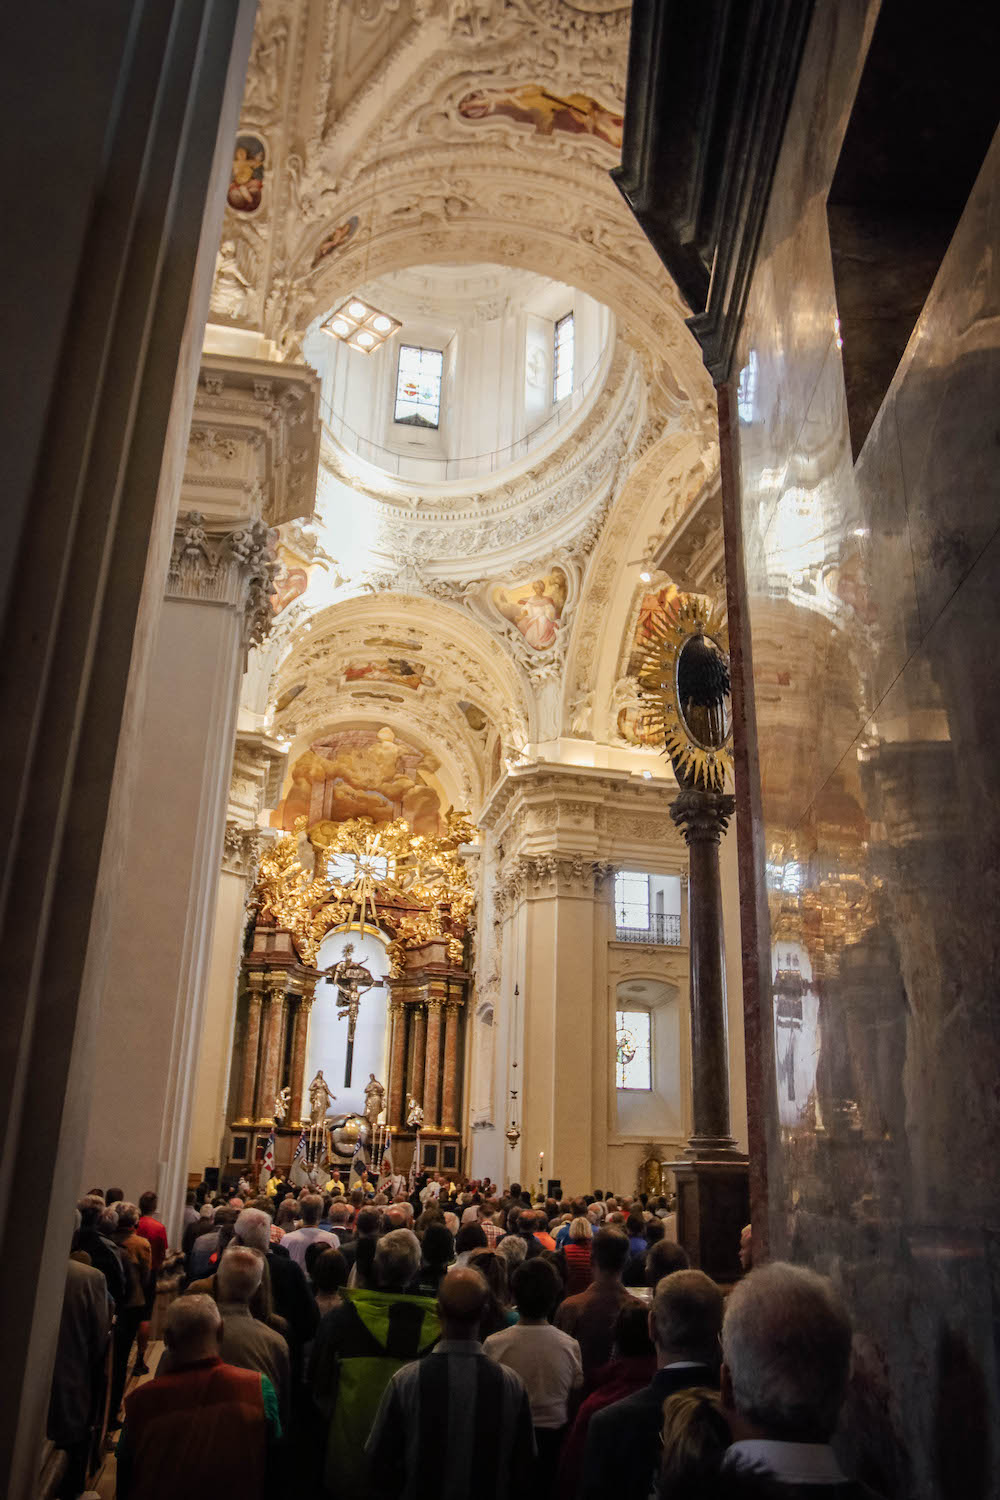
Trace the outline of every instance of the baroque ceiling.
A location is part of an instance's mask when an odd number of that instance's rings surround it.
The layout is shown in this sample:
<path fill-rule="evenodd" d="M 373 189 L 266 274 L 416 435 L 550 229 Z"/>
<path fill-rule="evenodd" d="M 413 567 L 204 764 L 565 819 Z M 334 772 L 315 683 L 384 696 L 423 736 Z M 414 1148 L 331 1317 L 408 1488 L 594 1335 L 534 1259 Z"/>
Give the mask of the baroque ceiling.
<path fill-rule="evenodd" d="M 450 790 L 477 810 L 500 766 L 570 738 L 647 756 L 633 718 L 635 634 L 656 599 L 675 586 L 719 593 L 722 577 L 715 398 L 675 288 L 608 176 L 619 157 L 629 30 L 628 4 L 603 0 L 261 0 L 211 301 L 211 322 L 255 356 L 293 363 L 308 361 L 310 327 L 351 295 L 391 283 L 404 315 L 430 315 L 445 295 L 466 319 L 486 318 L 543 276 L 576 288 L 608 308 L 612 332 L 598 379 L 566 427 L 528 459 L 466 482 L 422 487 L 360 464 L 325 431 L 317 514 L 324 517 L 324 487 L 364 508 L 370 555 L 363 567 L 341 563 L 335 514 L 320 529 L 282 528 L 284 587 L 275 637 L 251 674 L 257 707 L 300 748 L 337 723 L 384 723 L 435 750 Z"/>

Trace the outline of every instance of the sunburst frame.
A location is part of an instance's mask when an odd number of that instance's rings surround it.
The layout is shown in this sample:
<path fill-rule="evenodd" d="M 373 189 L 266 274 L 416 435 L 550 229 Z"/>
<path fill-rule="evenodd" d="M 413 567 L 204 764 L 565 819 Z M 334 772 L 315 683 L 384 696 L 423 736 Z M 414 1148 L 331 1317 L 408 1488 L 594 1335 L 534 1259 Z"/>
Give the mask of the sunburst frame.
<path fill-rule="evenodd" d="M 733 767 L 731 722 L 726 739 L 720 747 L 706 747 L 692 737 L 680 707 L 678 688 L 678 662 L 685 644 L 694 636 L 705 635 L 728 657 L 728 634 L 721 609 L 703 595 L 679 595 L 669 613 L 654 617 L 650 625 L 656 638 L 646 652 L 638 674 L 645 723 L 662 740 L 664 751 L 670 758 L 681 782 L 709 790 L 723 791 Z"/>

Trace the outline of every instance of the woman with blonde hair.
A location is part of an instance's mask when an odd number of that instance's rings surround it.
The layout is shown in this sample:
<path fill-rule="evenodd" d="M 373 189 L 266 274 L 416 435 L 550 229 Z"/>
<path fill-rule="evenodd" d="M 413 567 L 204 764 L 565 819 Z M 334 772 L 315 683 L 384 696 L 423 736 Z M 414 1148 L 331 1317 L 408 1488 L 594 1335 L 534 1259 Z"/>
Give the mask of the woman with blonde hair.
<path fill-rule="evenodd" d="M 593 1273 L 591 1261 L 591 1245 L 593 1234 L 593 1227 L 588 1217 L 579 1216 L 571 1221 L 568 1239 L 563 1247 L 567 1276 L 566 1296 L 570 1296 L 585 1291 L 593 1279 Z"/>
<path fill-rule="evenodd" d="M 693 1387 L 676 1392 L 663 1403 L 662 1456 L 657 1492 L 659 1500 L 682 1500 L 698 1495 L 703 1486 L 709 1494 L 720 1470 L 724 1454 L 731 1442 L 731 1433 L 722 1409 L 719 1393 L 707 1387 Z"/>

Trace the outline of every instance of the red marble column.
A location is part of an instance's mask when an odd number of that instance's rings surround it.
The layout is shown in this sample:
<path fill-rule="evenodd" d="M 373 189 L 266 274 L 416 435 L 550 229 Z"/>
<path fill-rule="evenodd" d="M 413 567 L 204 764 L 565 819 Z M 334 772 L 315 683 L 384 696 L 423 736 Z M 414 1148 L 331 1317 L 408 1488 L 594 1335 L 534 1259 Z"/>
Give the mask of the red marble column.
<path fill-rule="evenodd" d="M 257 1118 L 272 1120 L 274 1101 L 277 1093 L 285 1013 L 286 997 L 283 985 L 269 987 L 267 1006 L 264 1019 L 264 1049 L 257 1103 Z"/>
<path fill-rule="evenodd" d="M 426 1028 L 426 1015 L 422 1004 L 409 1005 L 410 1041 L 410 1054 L 408 1072 L 408 1091 L 422 1106 L 424 1097 L 424 1079 Z"/>
<path fill-rule="evenodd" d="M 440 1062 L 441 1042 L 441 1022 L 442 1000 L 432 997 L 427 1003 L 426 1047 L 424 1065 L 424 1091 L 423 1104 L 425 1129 L 438 1129 L 440 1120 L 440 1094 L 441 1072 Z"/>
<path fill-rule="evenodd" d="M 447 1131 L 457 1131 L 458 1057 L 459 1006 L 456 1001 L 449 1001 L 445 1007 L 445 1032 L 442 1095 L 442 1128 Z"/>
<path fill-rule="evenodd" d="M 406 1042 L 406 1018 L 407 1008 L 402 1001 L 393 999 L 389 1006 L 392 1026 L 390 1050 L 388 1125 L 394 1129 L 401 1128 L 404 1123 L 404 1098 Z"/>
<path fill-rule="evenodd" d="M 291 1095 L 288 1122 L 301 1128 L 305 1064 L 309 1023 L 315 988 L 316 979 L 307 979 L 294 1014 L 290 1076 Z"/>
<path fill-rule="evenodd" d="M 260 1040 L 262 997 L 259 989 L 251 988 L 247 997 L 247 1017 L 244 1044 L 238 1111 L 240 1120 L 248 1121 L 254 1118 L 254 1104 L 256 1091 L 258 1056 Z"/>

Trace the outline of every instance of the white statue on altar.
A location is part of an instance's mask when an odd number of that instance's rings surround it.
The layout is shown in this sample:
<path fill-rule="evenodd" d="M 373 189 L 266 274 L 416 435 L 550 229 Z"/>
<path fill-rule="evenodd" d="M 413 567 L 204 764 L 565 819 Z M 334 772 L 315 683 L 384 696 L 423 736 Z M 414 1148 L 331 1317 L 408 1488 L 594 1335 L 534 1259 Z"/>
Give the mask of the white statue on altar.
<path fill-rule="evenodd" d="M 330 1105 L 334 1101 L 335 1097 L 330 1090 L 320 1069 L 309 1086 L 310 1116 L 310 1123 L 315 1126 L 321 1124 L 325 1118 Z"/>
<path fill-rule="evenodd" d="M 370 1072 L 369 1081 L 364 1090 L 365 1101 L 364 1114 L 369 1123 L 374 1126 L 377 1122 L 383 1108 L 385 1095 L 385 1090 L 383 1085 L 375 1079 L 374 1073 Z"/>

